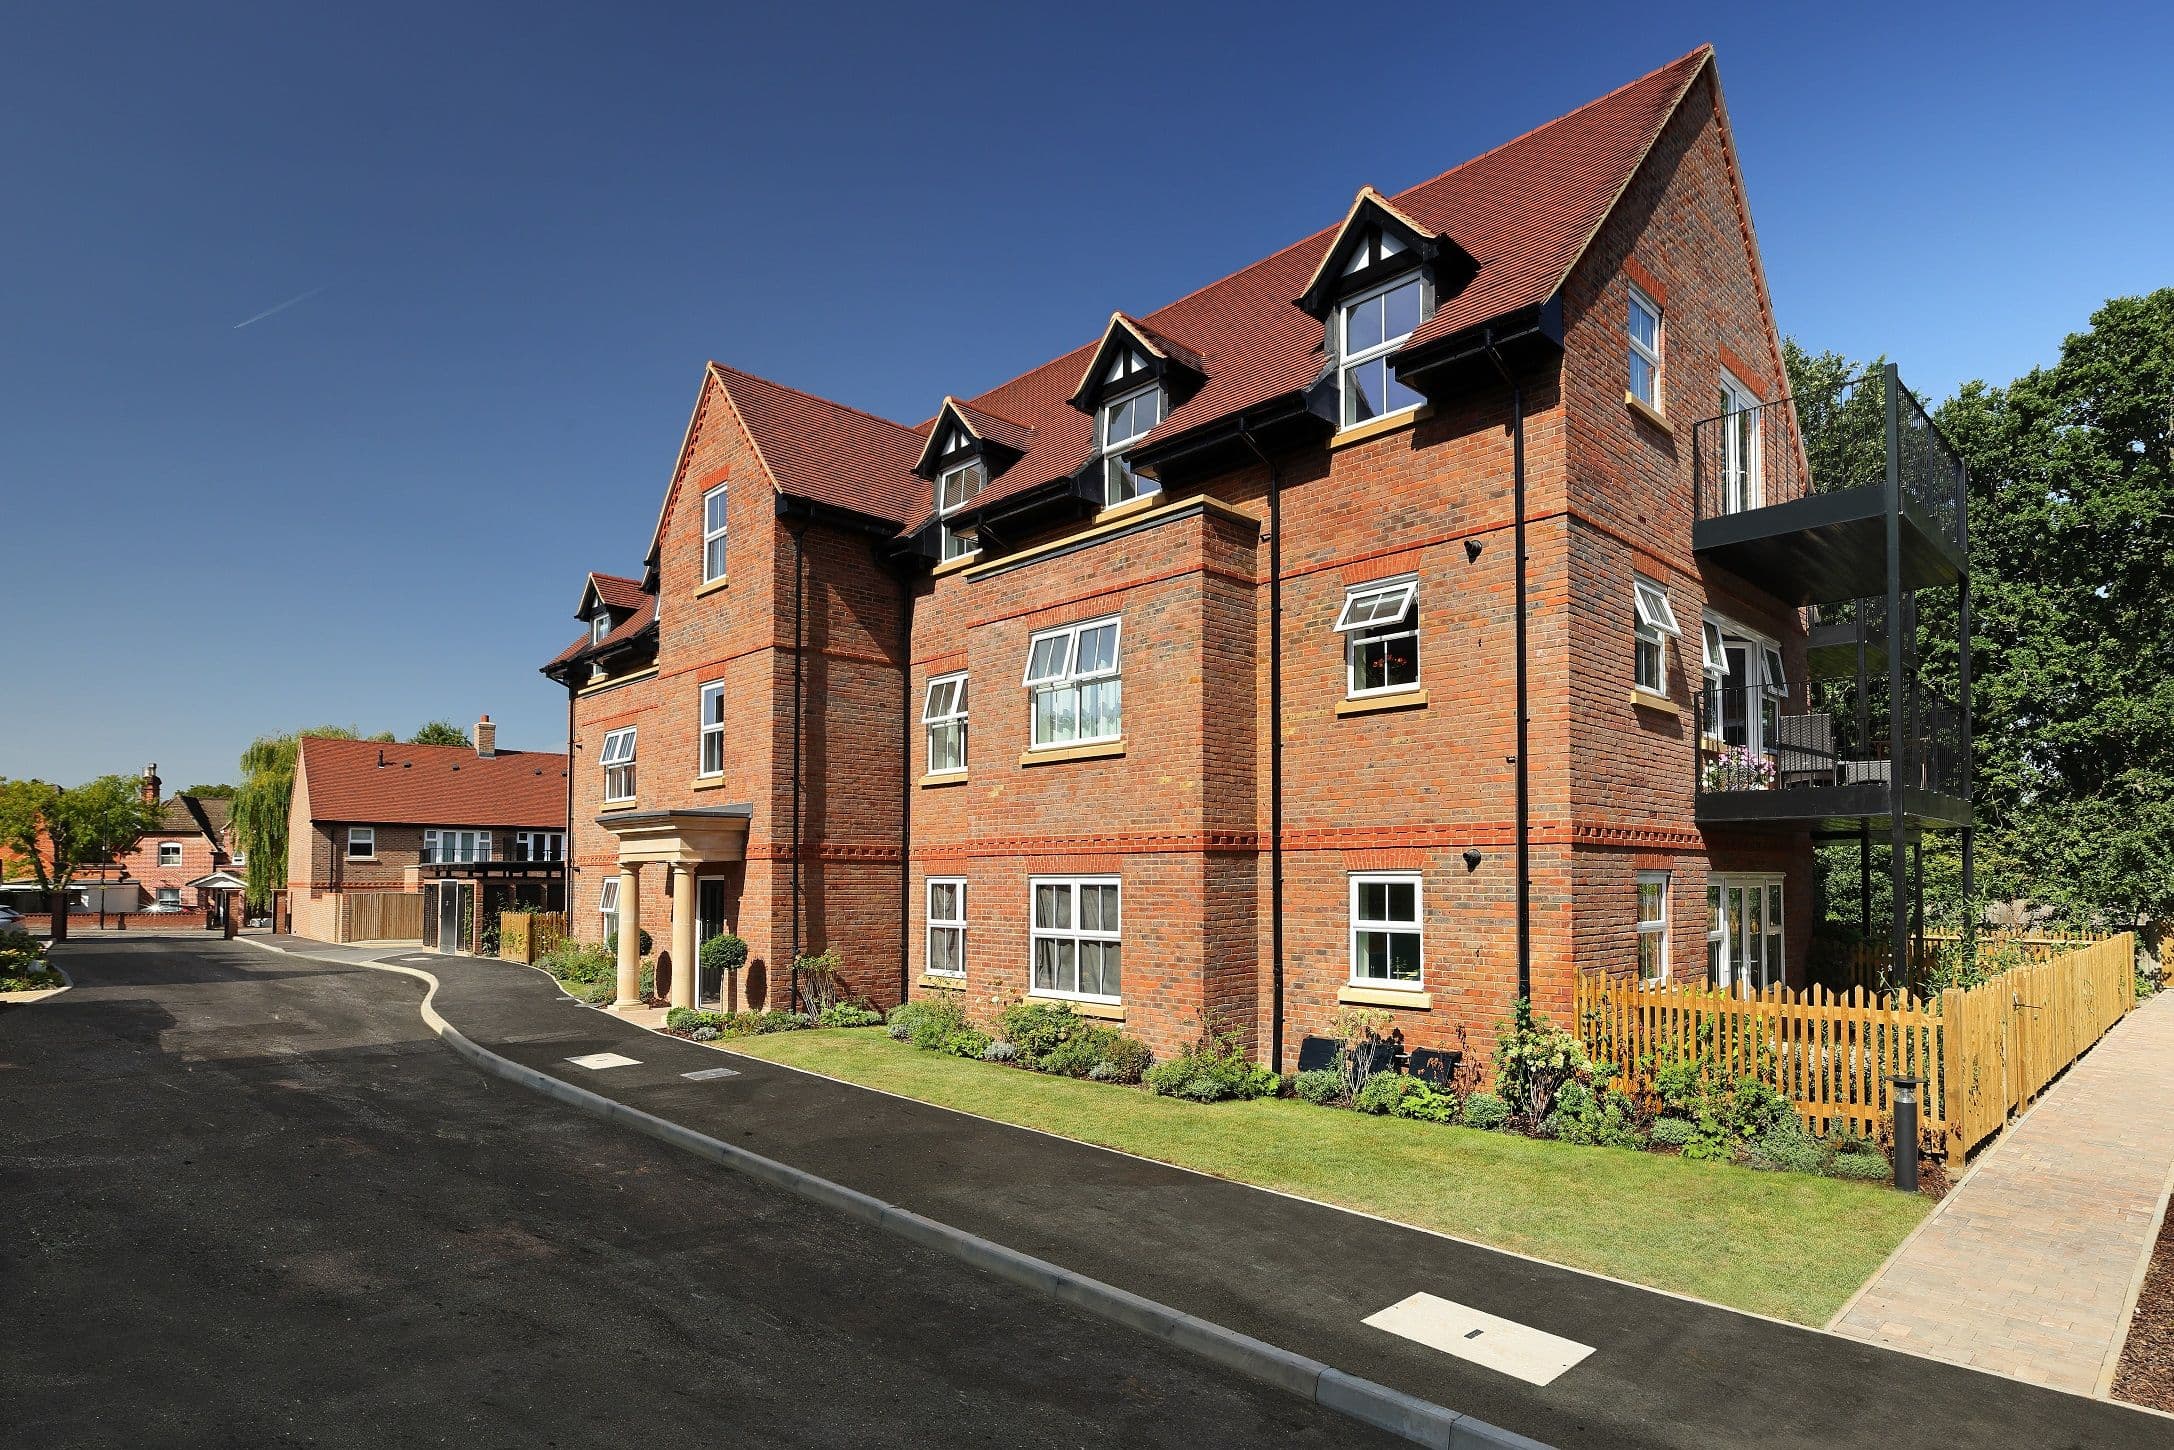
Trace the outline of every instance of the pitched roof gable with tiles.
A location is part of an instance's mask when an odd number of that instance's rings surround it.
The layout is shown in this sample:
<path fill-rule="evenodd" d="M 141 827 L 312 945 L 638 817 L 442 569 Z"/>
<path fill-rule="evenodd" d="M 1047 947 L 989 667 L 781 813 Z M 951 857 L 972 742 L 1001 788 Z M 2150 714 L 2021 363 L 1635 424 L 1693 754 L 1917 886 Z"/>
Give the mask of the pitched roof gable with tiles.
<path fill-rule="evenodd" d="M 305 736 L 301 741 L 298 774 L 306 778 L 311 820 L 343 823 L 494 827 L 563 828 L 566 813 L 567 761 L 565 754 L 504 750 L 491 757 L 478 756 L 470 746 L 399 744 Z"/>
<path fill-rule="evenodd" d="M 1432 179 L 1381 200 L 1386 207 L 1424 231 L 1453 238 L 1479 265 L 1473 279 L 1415 332 L 1409 345 L 1419 346 L 1546 301 L 1558 291 L 1713 53 L 1702 48 Z M 1123 319 L 1159 342 L 1179 338 L 1185 362 L 1206 374 L 1205 384 L 1145 437 L 1147 447 L 1313 383 L 1325 367 L 1321 325 L 1294 305 L 1343 227 L 1341 221 L 1156 311 Z M 928 525 L 935 515 L 931 486 L 913 472 L 937 419 L 909 427 L 711 362 L 710 368 L 780 491 L 902 525 L 909 535 Z M 981 491 L 978 505 L 993 504 L 1074 474 L 1095 455 L 1094 420 L 1068 402 L 1103 339 L 1104 333 L 1043 366 L 970 399 L 951 400 L 979 433 L 1020 449 L 1022 456 Z"/>
<path fill-rule="evenodd" d="M 593 651 L 604 651 L 633 638 L 652 625 L 656 617 L 656 595 L 642 591 L 636 582 L 635 594 L 628 616 L 612 628 L 602 640 L 593 643 L 588 633 L 582 634 L 559 653 L 543 668 L 548 671 Z"/>

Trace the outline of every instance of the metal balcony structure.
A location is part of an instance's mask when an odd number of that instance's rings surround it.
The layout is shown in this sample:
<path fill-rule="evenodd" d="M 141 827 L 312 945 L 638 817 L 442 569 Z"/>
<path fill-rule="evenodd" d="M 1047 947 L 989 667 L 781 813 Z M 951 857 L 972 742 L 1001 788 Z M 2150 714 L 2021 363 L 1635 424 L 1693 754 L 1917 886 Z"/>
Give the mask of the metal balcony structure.
<path fill-rule="evenodd" d="M 1922 861 L 1910 881 L 1911 852 L 1928 829 L 1962 831 L 1964 895 L 1972 891 L 1970 600 L 1966 466 L 1890 364 L 1821 397 L 1734 404 L 1693 428 L 1694 550 L 1702 564 L 1726 571 L 1788 604 L 1815 609 L 1805 680 L 1783 680 L 1763 655 L 1749 678 L 1732 678 L 1712 662 L 1699 698 L 1696 815 L 1702 825 L 1811 831 L 1815 838 L 1858 840 L 1868 901 L 1872 839 L 1883 834 L 1890 845 L 1896 960 L 1906 960 L 1915 897 L 1916 930 L 1923 931 Z"/>

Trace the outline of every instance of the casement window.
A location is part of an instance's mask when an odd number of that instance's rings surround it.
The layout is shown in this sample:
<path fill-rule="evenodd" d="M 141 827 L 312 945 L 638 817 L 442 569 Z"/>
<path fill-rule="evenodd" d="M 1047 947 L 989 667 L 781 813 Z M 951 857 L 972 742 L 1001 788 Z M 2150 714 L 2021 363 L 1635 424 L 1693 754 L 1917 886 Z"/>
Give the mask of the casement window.
<path fill-rule="evenodd" d="M 698 711 L 699 733 L 698 774 L 702 777 L 720 776 L 724 770 L 725 735 L 724 726 L 724 682 L 713 682 L 700 686 Z"/>
<path fill-rule="evenodd" d="M 1035 993 L 1113 1002 L 1121 999 L 1121 886 L 1115 878 L 1032 878 L 1031 883 L 1031 988 Z"/>
<path fill-rule="evenodd" d="M 424 832 L 421 864 L 435 864 L 485 862 L 491 860 L 491 834 L 486 831 L 451 829 L 429 829 Z"/>
<path fill-rule="evenodd" d="M 1738 875 L 1724 874 L 1709 879 L 1708 975 L 1711 985 L 1734 991 L 1753 992 L 1786 980 L 1783 915 L 1784 880 L 1775 874 Z"/>
<path fill-rule="evenodd" d="M 980 459 L 972 459 L 943 470 L 939 475 L 937 489 L 938 513 L 945 518 L 968 506 L 985 486 L 987 479 L 986 468 Z M 948 522 L 941 524 L 941 556 L 945 561 L 977 552 L 978 541 L 972 528 L 955 529 Z"/>
<path fill-rule="evenodd" d="M 1334 318 L 1342 400 L 1342 426 L 1349 427 L 1377 417 L 1416 407 L 1422 400 L 1418 393 L 1396 379 L 1388 358 L 1418 326 L 1422 318 L 1424 283 L 1420 276 L 1412 274 L 1366 291 L 1339 306 Z"/>
<path fill-rule="evenodd" d="M 728 485 L 720 484 L 703 494 L 703 582 L 710 583 L 726 577 L 728 522 Z"/>
<path fill-rule="evenodd" d="M 552 831 L 522 831 L 517 834 L 516 841 L 518 854 L 516 859 L 526 861 L 559 861 L 564 859 L 564 833 Z"/>
<path fill-rule="evenodd" d="M 1347 696 L 1355 698 L 1417 688 L 1419 673 L 1416 580 L 1405 578 L 1349 588 L 1334 628 L 1345 637 L 1347 662 Z"/>
<path fill-rule="evenodd" d="M 604 936 L 607 940 L 617 935 L 619 920 L 619 904 L 620 878 L 614 874 L 605 876 L 600 889 L 599 906 Z"/>
<path fill-rule="evenodd" d="M 1666 871 L 1640 871 L 1636 878 L 1637 975 L 1642 983 L 1664 984 L 1669 974 L 1669 937 L 1668 924 L 1670 885 L 1670 873 Z"/>
<path fill-rule="evenodd" d="M 1416 874 L 1355 874 L 1351 879 L 1351 979 L 1353 984 L 1418 989 L 1422 983 L 1423 931 L 1421 908 L 1421 878 Z"/>
<path fill-rule="evenodd" d="M 1634 682 L 1639 689 L 1665 695 L 1667 686 L 1666 643 L 1669 638 L 1680 638 L 1680 631 L 1665 592 L 1657 583 L 1642 577 L 1634 577 L 1634 617 L 1635 621 Z"/>
<path fill-rule="evenodd" d="M 1629 290 L 1628 322 L 1629 366 L 1629 391 L 1638 400 L 1657 410 L 1661 405 L 1660 385 L 1662 362 L 1662 316 L 1660 306 L 1634 285 Z"/>
<path fill-rule="evenodd" d="M 1118 740 L 1122 732 L 1122 682 L 1120 672 L 1120 618 L 1111 616 L 1033 635 L 1023 684 L 1030 690 L 1033 749 Z"/>
<path fill-rule="evenodd" d="M 936 976 L 963 977 L 965 973 L 967 881 L 957 878 L 930 878 L 927 883 L 927 938 L 925 973 Z"/>
<path fill-rule="evenodd" d="M 602 643 L 613 627 L 608 610 L 599 610 L 591 621 L 590 642 L 592 646 Z"/>
<path fill-rule="evenodd" d="M 176 887 L 159 887 L 156 892 L 156 903 L 163 906 L 180 906 L 180 889 Z"/>
<path fill-rule="evenodd" d="M 636 799 L 636 727 L 625 727 L 608 732 L 604 737 L 599 759 L 604 773 L 603 799 L 607 802 L 624 802 Z"/>
<path fill-rule="evenodd" d="M 348 860 L 370 860 L 375 858 L 374 826 L 352 826 L 347 829 L 345 855 Z"/>
<path fill-rule="evenodd" d="M 1163 395 L 1160 387 L 1152 387 L 1106 402 L 1099 411 L 1100 441 L 1104 464 L 1104 507 L 1113 506 L 1159 489 L 1158 482 L 1134 474 L 1121 450 L 1144 436 L 1163 420 Z"/>
<path fill-rule="evenodd" d="M 178 867 L 183 863 L 183 845 L 178 842 L 160 842 L 157 848 L 157 862 L 160 867 Z"/>
<path fill-rule="evenodd" d="M 968 676 L 963 672 L 931 678 L 926 687 L 923 721 L 927 735 L 927 774 L 939 774 L 965 771 L 968 767 L 967 721 L 968 717 Z"/>
<path fill-rule="evenodd" d="M 1718 739 L 1722 731 L 1723 695 L 1730 669 L 1720 623 L 1710 616 L 1701 621 L 1702 674 L 1706 687 L 1700 725 L 1704 736 Z"/>

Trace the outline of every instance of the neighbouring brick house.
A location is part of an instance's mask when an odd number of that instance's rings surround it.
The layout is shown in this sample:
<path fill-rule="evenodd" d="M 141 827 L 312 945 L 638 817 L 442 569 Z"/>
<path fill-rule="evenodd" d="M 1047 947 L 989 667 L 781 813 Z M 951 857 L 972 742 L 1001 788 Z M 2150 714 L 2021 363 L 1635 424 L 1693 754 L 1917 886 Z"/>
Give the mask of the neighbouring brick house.
<path fill-rule="evenodd" d="M 1811 608 L 1955 582 L 1961 554 L 1928 522 L 1874 489 L 1872 522 L 1900 520 L 1908 563 L 1890 572 L 1854 493 L 1815 500 L 1789 409 L 1782 358 L 1711 50 L 1704 49 L 1397 196 L 1362 187 L 1341 222 L 1152 313 L 1116 315 L 1067 355 L 909 428 L 711 363 L 639 579 L 591 575 L 579 608 L 586 632 L 545 669 L 570 688 L 574 932 L 593 939 L 637 914 L 670 958 L 726 927 L 749 939 L 754 966 L 738 985 L 672 978 L 674 1001 L 783 1006 L 794 951 L 837 951 L 852 989 L 878 1001 L 957 990 L 976 1012 L 1023 994 L 1070 1001 L 1170 1052 L 1216 1013 L 1281 1064 L 1348 1004 L 1388 1008 L 1408 1045 L 1481 1048 L 1521 990 L 1561 1018 L 1581 969 L 1754 986 L 1805 979 L 1815 832 L 1892 841 L 1899 902 L 1904 844 L 1926 828 L 1968 825 L 1967 782 L 1933 776 L 1900 723 L 1874 743 L 1869 712 L 1818 711 Z M 1834 737 L 1855 718 L 1864 737 L 1845 760 Z"/>
<path fill-rule="evenodd" d="M 420 745 L 304 736 L 300 742 L 290 809 L 288 875 L 285 899 L 294 932 L 324 940 L 416 939 L 444 951 L 472 951 L 501 910 L 510 905 L 562 909 L 568 778 L 564 754 L 496 749 L 496 726 L 486 714 L 473 729 L 473 745 Z"/>
<path fill-rule="evenodd" d="M 229 820 L 231 802 L 223 798 L 179 793 L 160 801 L 161 784 L 155 763 L 144 767 L 142 790 L 146 801 L 159 803 L 159 825 L 114 862 L 141 888 L 140 904 L 204 909 L 214 905 L 215 889 L 199 883 L 221 879 L 218 875 L 246 864 L 234 855 Z"/>

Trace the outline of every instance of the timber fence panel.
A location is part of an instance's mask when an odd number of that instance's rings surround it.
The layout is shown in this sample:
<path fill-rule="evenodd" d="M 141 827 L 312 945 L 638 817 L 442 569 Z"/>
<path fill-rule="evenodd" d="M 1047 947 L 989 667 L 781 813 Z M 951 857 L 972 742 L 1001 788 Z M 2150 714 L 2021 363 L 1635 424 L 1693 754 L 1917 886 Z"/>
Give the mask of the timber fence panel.
<path fill-rule="evenodd" d="M 367 891 L 348 893 L 348 939 L 356 941 L 420 939 L 422 935 L 423 899 L 420 893 Z"/>

